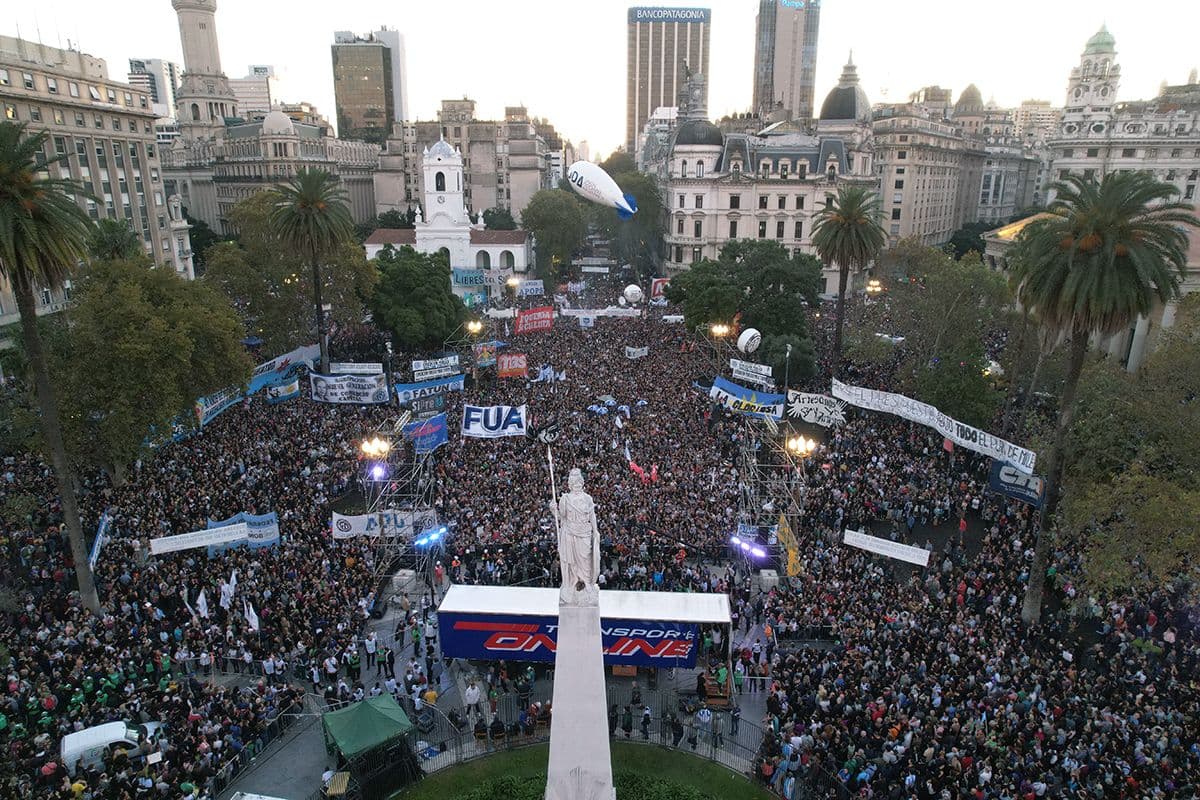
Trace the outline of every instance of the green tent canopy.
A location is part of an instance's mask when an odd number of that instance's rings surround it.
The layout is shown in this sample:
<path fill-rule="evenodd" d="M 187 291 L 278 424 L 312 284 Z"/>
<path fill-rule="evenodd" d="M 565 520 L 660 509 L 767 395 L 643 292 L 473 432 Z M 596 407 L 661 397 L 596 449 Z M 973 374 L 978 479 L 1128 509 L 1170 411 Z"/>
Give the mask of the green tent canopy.
<path fill-rule="evenodd" d="M 334 746 L 348 760 L 360 754 L 371 750 L 413 729 L 414 725 L 392 696 L 384 694 L 351 705 L 343 709 L 324 714 L 322 719 L 327 747 Z"/>

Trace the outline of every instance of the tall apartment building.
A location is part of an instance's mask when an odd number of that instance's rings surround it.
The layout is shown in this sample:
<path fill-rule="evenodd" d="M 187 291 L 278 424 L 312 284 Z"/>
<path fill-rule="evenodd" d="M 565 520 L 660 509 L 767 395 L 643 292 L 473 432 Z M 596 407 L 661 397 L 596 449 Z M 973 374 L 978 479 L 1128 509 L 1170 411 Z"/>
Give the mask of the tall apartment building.
<path fill-rule="evenodd" d="M 627 100 L 626 151 L 633 153 L 645 122 L 656 109 L 663 106 L 673 106 L 679 93 L 690 73 L 709 74 L 711 10 L 706 8 L 630 7 L 627 13 Z"/>
<path fill-rule="evenodd" d="M 1030 145 L 1043 143 L 1056 133 L 1063 109 L 1052 107 L 1049 100 L 1026 100 L 1014 111 L 1014 134 Z"/>
<path fill-rule="evenodd" d="M 278 98 L 277 83 L 274 67 L 270 65 L 250 65 L 246 77 L 229 80 L 229 84 L 236 98 L 239 115 L 245 120 L 253 120 L 263 117 L 270 112 Z"/>
<path fill-rule="evenodd" d="M 164 106 L 159 112 L 161 118 L 175 118 L 177 114 L 178 90 L 182 71 L 178 64 L 167 60 L 146 58 L 146 59 L 129 59 L 128 83 L 140 87 L 151 97 L 153 103 Z"/>
<path fill-rule="evenodd" d="M 376 203 L 379 213 L 390 210 L 406 211 L 417 206 L 426 192 L 421 165 L 424 151 L 443 139 L 462 154 L 465 186 L 464 200 L 473 215 L 493 207 L 508 208 L 517 220 L 535 191 L 553 186 L 551 149 L 539 129 L 556 136 L 552 125 L 544 119 L 531 119 L 523 106 L 506 107 L 503 121 L 476 119 L 474 99 L 442 100 L 437 120 L 396 123 L 387 142 L 375 180 Z"/>
<path fill-rule="evenodd" d="M 753 102 L 754 111 L 764 117 L 781 108 L 787 118 L 811 119 L 813 115 L 815 73 L 820 15 L 820 0 L 760 0 L 756 23 L 756 39 Z"/>
<path fill-rule="evenodd" d="M 398 32 L 385 28 L 362 37 L 346 31 L 335 32 L 335 41 L 331 48 L 338 133 L 341 137 L 382 144 L 386 139 L 393 123 L 404 121 L 407 110 L 406 71 L 403 39 Z"/>

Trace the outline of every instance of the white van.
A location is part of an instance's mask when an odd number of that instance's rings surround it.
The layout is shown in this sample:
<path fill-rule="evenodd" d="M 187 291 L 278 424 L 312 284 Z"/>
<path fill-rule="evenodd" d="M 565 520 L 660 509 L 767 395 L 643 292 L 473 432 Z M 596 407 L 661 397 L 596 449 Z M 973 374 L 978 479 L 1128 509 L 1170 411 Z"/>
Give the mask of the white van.
<path fill-rule="evenodd" d="M 61 757 L 68 774 L 74 776 L 77 762 L 81 759 L 84 766 L 101 765 L 107 756 L 121 750 L 126 751 L 132 761 L 142 757 L 139 748 L 139 736 L 153 740 L 157 732 L 163 725 L 159 722 L 137 724 L 126 722 L 110 722 L 65 735 L 61 741 Z"/>

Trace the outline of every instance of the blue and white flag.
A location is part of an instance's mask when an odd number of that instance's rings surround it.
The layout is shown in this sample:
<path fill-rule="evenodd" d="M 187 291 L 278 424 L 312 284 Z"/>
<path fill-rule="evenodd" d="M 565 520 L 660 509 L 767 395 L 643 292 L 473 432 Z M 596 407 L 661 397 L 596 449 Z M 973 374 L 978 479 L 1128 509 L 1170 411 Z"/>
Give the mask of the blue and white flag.
<path fill-rule="evenodd" d="M 412 440 L 415 452 L 420 455 L 432 452 L 448 442 L 447 419 L 445 413 L 440 413 L 427 420 L 410 423 L 403 428 L 404 435 Z"/>
<path fill-rule="evenodd" d="M 218 521 L 208 520 L 207 529 L 216 529 L 242 524 L 246 525 L 246 538 L 238 539 L 217 544 L 210 544 L 207 548 L 210 557 L 227 549 L 246 546 L 252 549 L 276 546 L 280 540 L 279 522 L 277 512 L 271 512 L 264 514 L 251 514 L 244 512 L 239 513 L 227 519 Z M 236 585 L 236 578 L 232 581 Z"/>
<path fill-rule="evenodd" d="M 478 438 L 498 438 L 512 436 L 525 436 L 527 432 L 527 406 L 508 406 L 504 405 L 490 406 L 482 406 L 464 405 L 461 432 L 463 436 Z"/>
<path fill-rule="evenodd" d="M 756 418 L 769 418 L 777 421 L 782 418 L 786 399 L 785 395 L 764 393 L 735 384 L 718 376 L 714 381 L 709 393 L 711 399 L 728 409 Z"/>
<path fill-rule="evenodd" d="M 400 405 L 409 405 L 415 400 L 455 391 L 464 391 L 464 377 L 461 373 L 449 377 L 409 384 L 396 384 L 394 388 Z"/>
<path fill-rule="evenodd" d="M 589 315 L 582 315 L 577 317 L 580 328 L 594 328 L 595 322 L 595 316 Z"/>
<path fill-rule="evenodd" d="M 297 377 L 286 383 L 279 384 L 266 387 L 266 396 L 268 404 L 275 404 L 289 400 L 300 396 L 300 389 L 299 378 Z"/>

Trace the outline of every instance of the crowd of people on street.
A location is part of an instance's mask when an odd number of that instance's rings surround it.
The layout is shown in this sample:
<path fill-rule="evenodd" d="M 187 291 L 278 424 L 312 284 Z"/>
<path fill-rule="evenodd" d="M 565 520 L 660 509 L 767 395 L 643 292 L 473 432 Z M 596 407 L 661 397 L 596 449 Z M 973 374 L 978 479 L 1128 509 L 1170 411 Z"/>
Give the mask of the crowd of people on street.
<path fill-rule="evenodd" d="M 649 308 L 642 317 L 597 317 L 592 328 L 561 316 L 550 331 L 514 334 L 511 321 L 493 320 L 484 335 L 529 358 L 530 378 L 498 378 L 494 368 L 472 370 L 465 346 L 466 390 L 446 395 L 451 440 L 436 452 L 436 510 L 451 531 L 437 566 L 446 583 L 554 586 L 558 582 L 546 447 L 526 438 L 472 439 L 456 434 L 462 403 L 527 405 L 533 428 L 558 427 L 553 457 L 559 488 L 573 466 L 581 469 L 597 506 L 602 548 L 602 588 L 729 593 L 735 616 L 726 685 L 767 694 L 754 775 L 784 797 L 831 779 L 850 796 L 898 798 L 1185 798 L 1200 788 L 1200 653 L 1194 612 L 1171 594 L 1085 599 L 1074 586 L 1082 558 L 1070 545 L 1059 545 L 1046 576 L 1029 576 L 1035 524 L 1027 507 L 987 492 L 987 459 L 946 448 L 934 432 L 890 416 L 847 409 L 845 425 L 817 432 L 823 446 L 787 478 L 801 500 L 801 575 L 762 594 L 727 547 L 739 515 L 739 449 L 766 430 L 711 404 L 705 382 L 727 370 L 728 349 Z M 359 486 L 358 442 L 396 412 L 383 406 L 328 405 L 302 398 L 270 406 L 259 395 L 239 403 L 200 431 L 149 454 L 117 482 L 99 473 L 79 475 L 85 530 L 110 522 L 94 571 L 103 611 L 94 615 L 80 600 L 50 468 L 33 453 L 11 454 L 0 465 L 0 578 L 7 590 L 1 637 L 6 685 L 0 708 L 0 794 L 63 798 L 210 798 L 246 749 L 254 751 L 310 691 L 332 705 L 385 691 L 437 703 L 438 651 L 419 609 L 403 615 L 391 641 L 376 641 L 366 624 L 381 602 L 375 541 L 330 537 L 331 505 Z M 150 553 L 150 539 L 199 529 L 239 513 L 277 513 L 282 541 L 271 547 Z M 61 736 L 106 721 L 165 724 L 133 752 L 114 751 L 92 765 L 63 764 L 58 749 Z M 847 526 L 934 550 L 925 570 L 887 562 L 839 543 Z M 333 353 L 343 360 L 383 360 L 381 335 L 367 325 L 342 330 Z M 494 686 L 519 683 L 497 678 L 467 689 L 461 712 L 485 726 L 495 720 Z M 1026 581 L 1047 580 L 1049 608 L 1042 623 L 1027 627 L 1019 619 Z M 850 365 L 845 380 L 889 389 L 889 364 Z M 610 712 L 610 729 L 629 738 L 644 711 L 631 705 Z M 406 353 L 390 362 L 398 383 L 408 381 Z M 819 339 L 828 335 L 829 314 L 810 320 Z M 22 497 L 37 498 L 33 507 L 12 512 Z M 646 347 L 648 355 L 629 359 L 625 349 Z M 531 725 L 543 712 L 521 706 Z"/>

